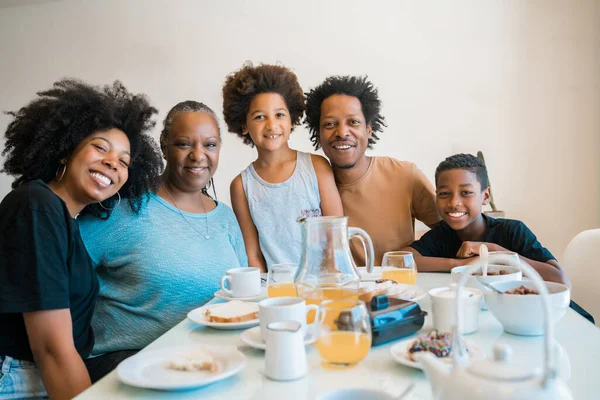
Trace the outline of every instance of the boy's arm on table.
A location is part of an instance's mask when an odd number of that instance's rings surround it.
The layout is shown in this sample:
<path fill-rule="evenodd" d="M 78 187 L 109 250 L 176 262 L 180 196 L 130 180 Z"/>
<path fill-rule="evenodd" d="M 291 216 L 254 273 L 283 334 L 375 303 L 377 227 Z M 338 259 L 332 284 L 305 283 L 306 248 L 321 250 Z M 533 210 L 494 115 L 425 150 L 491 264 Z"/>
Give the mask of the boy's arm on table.
<path fill-rule="evenodd" d="M 343 216 L 343 209 L 341 200 L 335 183 L 335 179 L 329 163 L 322 156 L 311 154 L 312 163 L 317 177 L 320 197 L 321 201 L 321 210 L 323 216 Z"/>
<path fill-rule="evenodd" d="M 417 266 L 418 272 L 450 272 L 452 268 L 465 264 L 465 261 L 463 260 L 449 258 L 435 257 L 429 257 L 423 256 L 415 249 L 411 247 L 407 247 L 401 250 L 412 252 Z"/>
<path fill-rule="evenodd" d="M 50 399 L 71 399 L 80 393 L 91 385 L 89 374 L 81 357 L 76 350 L 73 337 L 71 313 L 69 309 L 57 309 L 22 313 L 30 346 L 36 364 L 40 370 L 42 380 Z"/>
<path fill-rule="evenodd" d="M 232 207 L 241 229 L 248 259 L 248 266 L 260 268 L 262 272 L 267 272 L 266 264 L 260 248 L 258 233 L 251 216 L 242 181 L 241 175 L 238 175 L 232 182 L 230 186 L 230 191 Z"/>
<path fill-rule="evenodd" d="M 546 262 L 537 261 L 523 256 L 519 254 L 519 258 L 525 261 L 533 267 L 540 275 L 544 281 L 555 282 L 570 285 L 565 273 L 556 260 L 549 260 Z M 462 258 L 466 258 L 476 256 L 479 254 L 479 248 L 483 243 L 487 246 L 489 251 L 512 251 L 494 243 L 476 242 L 463 242 L 463 243 L 457 254 L 457 257 Z"/>

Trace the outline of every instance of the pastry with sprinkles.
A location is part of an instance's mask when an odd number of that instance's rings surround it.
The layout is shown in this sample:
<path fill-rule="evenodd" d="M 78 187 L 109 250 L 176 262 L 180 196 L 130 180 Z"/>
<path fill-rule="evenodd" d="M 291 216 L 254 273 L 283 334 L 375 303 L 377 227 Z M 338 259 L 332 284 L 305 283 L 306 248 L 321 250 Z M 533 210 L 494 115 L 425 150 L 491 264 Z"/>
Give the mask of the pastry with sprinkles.
<path fill-rule="evenodd" d="M 448 332 L 440 333 L 436 330 L 432 330 L 428 335 L 417 338 L 408 349 L 408 355 L 411 360 L 414 361 L 413 354 L 424 351 L 429 351 L 439 358 L 445 361 L 449 361 L 452 350 L 452 334 Z"/>

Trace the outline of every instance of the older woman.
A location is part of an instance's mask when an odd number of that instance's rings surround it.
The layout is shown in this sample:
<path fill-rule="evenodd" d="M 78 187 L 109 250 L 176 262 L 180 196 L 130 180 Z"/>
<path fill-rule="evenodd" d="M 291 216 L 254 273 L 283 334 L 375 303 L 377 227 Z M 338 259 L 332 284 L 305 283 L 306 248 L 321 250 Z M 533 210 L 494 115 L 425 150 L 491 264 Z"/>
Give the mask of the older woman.
<path fill-rule="evenodd" d="M 211 299 L 227 269 L 247 266 L 247 259 L 241 231 L 231 208 L 212 199 L 207 192 L 218 165 L 221 142 L 219 126 L 213 111 L 204 104 L 193 101 L 187 101 L 178 104 L 170 110 L 165 120 L 161 138 L 161 147 L 167 165 L 157 187 L 149 193 L 149 200 L 137 215 L 124 207 L 117 207 L 109 221 L 81 220 L 82 237 L 95 266 L 100 282 L 100 297 L 92 323 L 96 334 L 96 342 L 92 354 L 102 356 L 85 361 L 94 382 L 112 369 L 124 358 L 147 345 L 183 319 L 189 311 Z"/>
<path fill-rule="evenodd" d="M 156 111 L 143 96 L 131 94 L 118 82 L 103 88 L 94 87 L 74 80 L 61 80 L 48 90 L 38 93 L 39 97 L 12 115 L 15 119 L 7 126 L 4 171 L 16 177 L 13 188 L 0 205 L 0 399 L 37 398 L 49 396 L 54 399 L 72 398 L 90 385 L 90 379 L 82 358 L 88 357 L 94 342 L 94 335 L 90 325 L 98 293 L 98 283 L 80 234 L 76 217 L 86 214 L 100 214 L 105 218 L 110 217 L 110 211 L 117 203 L 133 212 L 141 205 L 140 197 L 162 166 L 158 148 L 147 132 L 154 125 L 151 118 Z M 129 202 L 121 201 L 121 197 L 129 198 Z"/>

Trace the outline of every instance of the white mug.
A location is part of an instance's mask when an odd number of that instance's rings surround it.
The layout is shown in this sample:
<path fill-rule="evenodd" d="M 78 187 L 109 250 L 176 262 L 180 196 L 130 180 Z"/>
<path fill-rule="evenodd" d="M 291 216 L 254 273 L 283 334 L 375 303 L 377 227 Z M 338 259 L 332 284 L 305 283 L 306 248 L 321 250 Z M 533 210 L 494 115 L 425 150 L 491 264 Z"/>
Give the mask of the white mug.
<path fill-rule="evenodd" d="M 282 381 L 286 381 L 298 379 L 307 374 L 307 366 L 306 351 L 304 343 L 304 336 L 302 333 L 302 325 L 296 321 L 281 321 L 279 322 L 273 322 L 267 325 L 267 333 L 265 355 L 265 375 L 270 379 Z"/>
<path fill-rule="evenodd" d="M 260 271 L 258 268 L 248 267 L 243 268 L 236 268 L 227 270 L 226 275 L 221 278 L 220 286 L 224 292 L 231 297 L 237 297 L 235 298 L 256 296 L 260 295 L 261 287 Z"/>
<path fill-rule="evenodd" d="M 453 284 L 449 287 L 443 287 L 432 289 L 429 292 L 433 317 L 433 322 L 434 328 L 441 332 L 452 332 L 452 326 L 457 324 L 455 316 L 456 310 L 456 285 Z M 468 334 L 474 332 L 478 329 L 478 320 L 480 312 L 480 306 L 483 293 L 477 289 L 464 287 L 461 296 L 461 322 L 460 326 L 462 334 Z"/>
<path fill-rule="evenodd" d="M 307 329 L 306 318 L 308 311 L 319 309 L 317 305 L 306 305 L 305 300 L 295 297 L 280 297 L 265 299 L 259 302 L 259 313 L 261 336 L 265 342 L 267 338 L 267 325 L 273 322 L 286 321 L 295 321 L 301 324 L 301 329 L 302 337 L 305 338 Z"/>

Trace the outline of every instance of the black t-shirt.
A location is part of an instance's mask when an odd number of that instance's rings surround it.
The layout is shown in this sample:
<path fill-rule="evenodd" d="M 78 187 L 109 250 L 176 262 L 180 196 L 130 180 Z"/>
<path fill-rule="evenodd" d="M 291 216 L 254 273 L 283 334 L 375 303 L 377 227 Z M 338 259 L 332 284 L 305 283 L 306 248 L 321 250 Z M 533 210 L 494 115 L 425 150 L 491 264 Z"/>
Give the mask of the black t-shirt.
<path fill-rule="evenodd" d="M 545 262 L 556 259 L 549 250 L 543 247 L 531 230 L 522 221 L 506 219 L 496 219 L 482 214 L 486 225 L 483 235 L 474 241 L 493 243 L 522 256 L 536 261 Z M 416 250 L 423 256 L 429 257 L 456 258 L 456 254 L 462 245 L 462 241 L 456 232 L 443 221 L 438 226 L 428 232 L 418 240 L 409 245 Z"/>
<path fill-rule="evenodd" d="M 93 332 L 90 325 L 98 292 L 98 281 L 88 254 L 81 238 L 77 221 L 71 217 L 65 203 L 40 179 L 19 187 L 8 194 L 0 205 L 0 356 L 8 356 L 21 360 L 33 361 L 22 313 L 41 310 L 70 309 L 73 327 L 74 345 L 83 358 L 90 353 L 94 342 Z"/>

